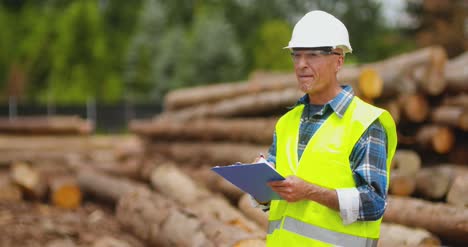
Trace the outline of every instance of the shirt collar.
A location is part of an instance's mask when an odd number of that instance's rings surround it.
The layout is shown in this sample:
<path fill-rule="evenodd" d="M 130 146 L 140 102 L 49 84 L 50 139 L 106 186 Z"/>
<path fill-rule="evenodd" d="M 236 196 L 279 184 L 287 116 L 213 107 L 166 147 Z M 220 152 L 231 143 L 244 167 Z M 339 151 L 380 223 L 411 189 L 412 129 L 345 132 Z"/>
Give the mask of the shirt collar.
<path fill-rule="evenodd" d="M 329 105 L 332 110 L 341 118 L 342 118 L 353 98 L 354 94 L 352 87 L 348 85 L 343 85 L 345 86 L 341 86 L 343 90 L 334 98 L 325 104 L 324 106 Z M 309 104 L 309 96 L 310 95 L 306 94 L 304 96 L 300 98 L 292 108 L 293 108 L 298 105 L 302 104 L 307 105 Z"/>

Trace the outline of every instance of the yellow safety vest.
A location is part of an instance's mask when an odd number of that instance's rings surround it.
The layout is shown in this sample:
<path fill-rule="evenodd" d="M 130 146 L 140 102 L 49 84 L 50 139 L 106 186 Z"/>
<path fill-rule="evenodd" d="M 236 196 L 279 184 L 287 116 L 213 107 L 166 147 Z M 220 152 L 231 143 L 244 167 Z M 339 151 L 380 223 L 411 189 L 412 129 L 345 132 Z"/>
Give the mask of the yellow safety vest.
<path fill-rule="evenodd" d="M 387 137 L 387 186 L 390 178 L 390 164 L 396 148 L 397 139 L 395 123 L 388 112 L 364 102 L 357 97 L 354 97 L 342 118 L 333 113 L 329 116 L 309 141 L 300 160 L 298 160 L 297 151 L 300 121 L 304 105 L 297 106 L 281 117 L 276 126 L 277 144 L 277 154 L 276 167 L 279 173 L 286 177 L 294 174 L 307 182 L 331 189 L 356 187 L 350 166 L 349 157 L 355 145 L 364 132 L 378 118 L 386 131 Z M 348 225 L 344 225 L 338 212 L 313 201 L 306 200 L 290 203 L 284 200 L 272 200 L 270 208 L 267 246 L 375 246 L 379 237 L 381 219 L 374 221 L 357 221 Z"/>

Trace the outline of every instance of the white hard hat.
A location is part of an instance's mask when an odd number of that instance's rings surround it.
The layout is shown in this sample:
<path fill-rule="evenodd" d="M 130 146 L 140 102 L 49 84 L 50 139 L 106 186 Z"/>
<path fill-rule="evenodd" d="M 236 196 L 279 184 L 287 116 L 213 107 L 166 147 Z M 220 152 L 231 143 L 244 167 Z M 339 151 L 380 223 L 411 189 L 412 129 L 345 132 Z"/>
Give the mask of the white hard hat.
<path fill-rule="evenodd" d="M 316 10 L 308 13 L 299 20 L 294 27 L 291 39 L 288 46 L 284 48 L 292 49 L 293 48 L 311 48 L 324 47 L 341 48 L 344 53 L 351 53 L 352 49 L 349 41 L 349 37 L 347 29 L 343 23 L 334 16 L 323 11 Z"/>

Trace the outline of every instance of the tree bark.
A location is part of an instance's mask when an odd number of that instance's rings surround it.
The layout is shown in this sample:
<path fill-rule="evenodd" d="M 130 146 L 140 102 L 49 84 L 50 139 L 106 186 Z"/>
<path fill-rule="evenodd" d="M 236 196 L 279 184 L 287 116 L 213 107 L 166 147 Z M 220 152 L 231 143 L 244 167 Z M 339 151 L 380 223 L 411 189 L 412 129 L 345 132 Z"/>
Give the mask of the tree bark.
<path fill-rule="evenodd" d="M 254 208 L 251 204 L 250 199 L 248 194 L 244 194 L 239 201 L 238 206 L 241 211 L 250 219 L 256 222 L 261 228 L 266 230 L 268 226 L 268 213 L 258 208 Z"/>
<path fill-rule="evenodd" d="M 459 56 L 450 60 L 449 61 L 445 69 L 448 90 L 454 92 L 468 92 L 468 70 L 465 68 L 468 63 L 468 51 Z"/>
<path fill-rule="evenodd" d="M 447 125 L 453 127 L 459 128 L 465 131 L 468 131 L 468 107 L 458 106 L 442 106 L 444 105 L 438 107 L 433 110 L 431 116 L 432 122 L 438 124 L 443 125 Z"/>
<path fill-rule="evenodd" d="M 449 97 L 445 97 L 443 100 L 442 105 L 453 106 L 457 106 L 464 107 L 464 108 L 468 107 L 468 94 L 466 93 L 462 93 L 457 95 Z"/>
<path fill-rule="evenodd" d="M 424 198 L 436 200 L 441 199 L 445 197 L 455 176 L 454 169 L 447 166 L 436 166 L 432 167 L 425 167 L 420 171 L 418 173 L 416 177 L 416 192 Z"/>
<path fill-rule="evenodd" d="M 413 177 L 417 174 L 420 169 L 421 165 L 421 161 L 420 156 L 416 152 L 412 150 L 408 150 L 398 149 L 396 151 L 392 161 L 392 172 L 397 172 L 397 173 L 405 175 L 409 177 Z"/>
<path fill-rule="evenodd" d="M 94 170 L 88 169 L 82 169 L 78 171 L 77 178 L 80 188 L 86 193 L 96 196 L 100 199 L 113 203 L 117 203 L 121 196 L 141 189 L 145 188 L 145 186 L 124 178 L 116 178 L 109 175 L 105 175 Z"/>
<path fill-rule="evenodd" d="M 381 234 L 378 243 L 377 247 L 392 247 L 396 246 L 403 247 L 419 247 L 440 246 L 440 240 L 430 232 L 424 229 L 418 228 L 412 228 L 401 225 L 389 223 L 381 223 Z"/>
<path fill-rule="evenodd" d="M 240 82 L 220 83 L 212 85 L 204 86 L 175 90 L 168 93 L 165 98 L 165 111 L 171 111 L 199 104 L 216 102 L 241 96 L 249 95 L 253 95 L 268 91 L 278 91 L 290 88 L 297 88 L 297 81 L 294 73 L 286 73 L 282 74 L 278 73 L 256 73 L 251 76 L 247 82 L 242 81 Z"/>
<path fill-rule="evenodd" d="M 172 112 L 165 112 L 155 118 L 159 120 L 180 121 L 185 121 L 196 118 L 219 117 L 229 117 L 252 116 L 256 116 L 264 114 L 270 114 L 273 112 L 278 112 L 283 113 L 287 110 L 286 108 L 293 105 L 304 94 L 295 88 L 289 88 L 281 91 L 270 91 L 264 92 L 254 95 L 244 95 L 237 97 L 223 100 L 212 103 L 207 103 L 190 107 L 184 108 L 180 110 Z"/>
<path fill-rule="evenodd" d="M 237 203 L 241 197 L 245 193 L 228 181 L 214 172 L 210 170 L 211 166 L 192 167 L 188 166 L 178 166 L 184 173 L 188 175 L 194 180 L 202 184 L 213 192 L 222 194 L 226 197 L 233 203 Z"/>
<path fill-rule="evenodd" d="M 451 204 L 456 206 L 468 208 L 468 171 L 467 173 L 457 176 L 454 180 L 447 195 L 447 202 Z"/>
<path fill-rule="evenodd" d="M 260 153 L 267 154 L 269 147 L 267 146 L 261 146 L 249 144 L 206 142 L 159 142 L 157 143 L 151 143 L 148 147 L 148 152 L 152 155 L 158 154 L 175 161 L 181 164 L 194 165 L 198 166 L 204 164 L 212 164 L 212 166 L 219 165 L 230 165 L 236 162 L 248 163 L 253 161 Z"/>
<path fill-rule="evenodd" d="M 14 163 L 11 168 L 11 177 L 15 184 L 19 185 L 23 191 L 25 196 L 30 197 L 34 199 L 42 199 L 45 197 L 47 190 L 47 182 L 38 170 L 25 163 Z"/>
<path fill-rule="evenodd" d="M 410 177 L 407 175 L 401 174 L 397 171 L 391 173 L 391 175 L 389 187 L 389 193 L 393 195 L 402 196 L 410 196 L 415 191 L 416 185 L 414 178 Z"/>
<path fill-rule="evenodd" d="M 19 186 L 15 184 L 14 183 L 8 174 L 4 172 L 0 173 L 0 202 L 18 202 L 22 200 L 22 192 Z"/>
<path fill-rule="evenodd" d="M 224 223 L 224 224 L 236 226 L 244 230 L 249 233 L 256 235 L 260 237 L 264 237 L 264 233 L 256 224 L 245 217 L 238 210 L 231 206 L 229 202 L 224 198 L 211 193 L 205 188 L 196 184 L 191 178 L 182 172 L 172 164 L 160 164 L 151 172 L 151 183 L 154 187 L 156 189 L 166 196 L 193 210 L 196 215 L 202 218 L 214 218 Z"/>
<path fill-rule="evenodd" d="M 61 135 L 68 134 L 90 134 L 94 128 L 91 122 L 87 121 L 75 116 L 56 116 L 52 117 L 42 116 L 36 116 L 32 117 L 17 117 L 12 119 L 6 118 L 0 118 L 0 133 L 17 134 L 37 134 Z"/>
<path fill-rule="evenodd" d="M 105 198 L 117 204 L 116 212 L 117 218 L 122 225 L 127 228 L 137 236 L 152 246 L 233 246 L 237 244 L 239 246 L 257 246 L 253 244 L 264 244 L 264 240 L 247 232 L 236 226 L 225 224 L 214 218 L 203 218 L 194 214 L 191 209 L 192 205 L 186 208 L 180 206 L 173 200 L 171 200 L 156 192 L 152 192 L 145 186 L 139 183 L 130 181 L 126 179 L 114 177 L 100 173 L 96 171 L 82 170 L 79 174 L 79 179 L 80 185 L 84 191 L 91 193 L 100 198 Z"/>
<path fill-rule="evenodd" d="M 421 94 L 402 94 L 399 99 L 400 105 L 404 114 L 405 119 L 411 122 L 420 123 L 424 121 L 428 117 L 430 109 L 428 101 L 426 97 Z"/>
<path fill-rule="evenodd" d="M 427 125 L 419 129 L 416 135 L 416 139 L 419 145 L 424 148 L 433 150 L 439 154 L 446 154 L 453 148 L 455 141 L 455 136 L 452 130 L 445 126 L 431 125 Z"/>
<path fill-rule="evenodd" d="M 169 140 L 173 141 L 178 140 L 222 141 L 243 142 L 262 144 L 272 144 L 272 137 L 275 127 L 277 118 L 254 118 L 252 119 L 246 118 L 244 119 L 199 119 L 186 122 L 152 121 L 132 121 L 130 125 L 131 132 L 158 140 Z"/>
<path fill-rule="evenodd" d="M 387 222 L 396 223 L 412 227 L 424 228 L 437 235 L 453 243 L 468 244 L 468 209 L 455 207 L 442 203 L 434 203 L 418 199 L 403 197 L 388 196 L 388 206 L 385 212 L 383 221 Z"/>
<path fill-rule="evenodd" d="M 446 85 L 444 75 L 447 56 L 443 48 L 438 46 L 433 46 L 389 58 L 372 64 L 362 65 L 364 72 L 368 74 L 362 76 L 363 80 L 358 84 L 363 86 L 370 83 L 363 79 L 370 78 L 374 80 L 374 89 L 381 90 L 380 95 L 377 90 L 375 94 L 377 97 L 381 95 L 388 96 L 403 93 L 415 93 L 420 88 L 430 95 L 439 95 L 444 89 Z M 377 74 L 381 79 L 377 80 Z M 417 68 L 421 68 L 418 73 Z M 383 86 L 378 85 L 383 82 Z"/>

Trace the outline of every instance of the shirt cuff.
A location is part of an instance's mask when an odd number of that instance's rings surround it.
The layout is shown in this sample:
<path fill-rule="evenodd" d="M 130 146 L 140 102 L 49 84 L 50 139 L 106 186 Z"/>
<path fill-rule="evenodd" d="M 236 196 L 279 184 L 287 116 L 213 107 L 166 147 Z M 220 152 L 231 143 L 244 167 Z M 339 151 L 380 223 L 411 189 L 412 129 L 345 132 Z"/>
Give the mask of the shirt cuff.
<path fill-rule="evenodd" d="M 347 188 L 343 189 L 336 189 L 337 194 L 339 203 L 340 213 L 344 225 L 350 224 L 356 221 L 359 215 L 360 195 L 359 191 L 355 188 Z"/>

